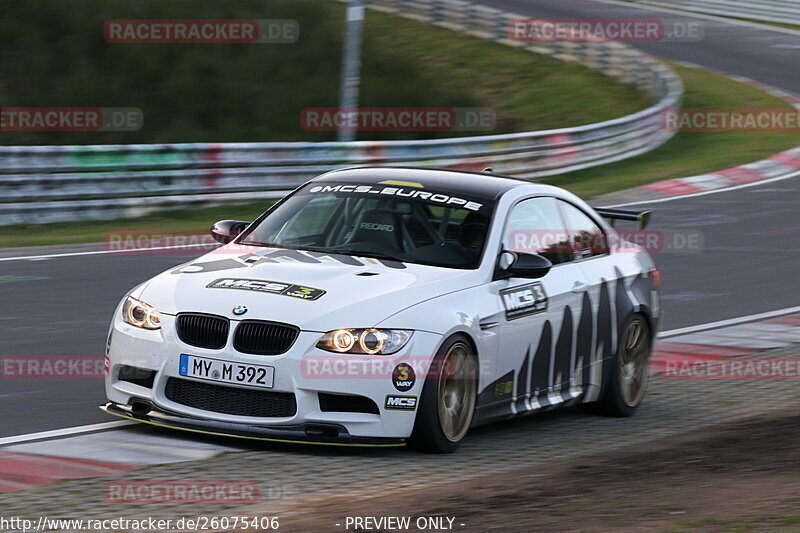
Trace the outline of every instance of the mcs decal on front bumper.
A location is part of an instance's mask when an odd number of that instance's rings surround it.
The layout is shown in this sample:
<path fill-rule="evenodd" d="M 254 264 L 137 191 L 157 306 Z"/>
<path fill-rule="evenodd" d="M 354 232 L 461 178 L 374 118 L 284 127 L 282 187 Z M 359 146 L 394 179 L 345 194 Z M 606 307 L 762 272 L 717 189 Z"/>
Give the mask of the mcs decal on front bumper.
<path fill-rule="evenodd" d="M 299 285 L 280 282 L 263 280 L 228 278 L 222 278 L 213 281 L 206 286 L 208 288 L 216 288 L 246 290 L 288 296 L 305 300 L 316 300 L 327 292 L 323 290 Z"/>
<path fill-rule="evenodd" d="M 412 411 L 416 409 L 417 401 L 417 396 L 392 395 L 386 395 L 384 408 L 388 410 L 407 410 Z"/>

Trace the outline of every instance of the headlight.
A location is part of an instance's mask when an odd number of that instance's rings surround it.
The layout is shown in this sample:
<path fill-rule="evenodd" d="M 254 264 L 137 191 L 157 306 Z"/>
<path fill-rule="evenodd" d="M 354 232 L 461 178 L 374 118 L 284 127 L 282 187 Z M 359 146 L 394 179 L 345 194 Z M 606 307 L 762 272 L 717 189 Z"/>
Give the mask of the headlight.
<path fill-rule="evenodd" d="M 153 330 L 161 328 L 161 321 L 160 312 L 152 306 L 144 302 L 140 301 L 128 296 L 125 301 L 122 308 L 122 317 L 125 322 L 137 327 Z"/>
<path fill-rule="evenodd" d="M 341 353 L 379 355 L 385 355 L 394 353 L 400 350 L 411 337 L 413 332 L 409 330 L 392 330 L 369 328 L 367 329 L 340 329 L 328 332 L 319 340 L 316 347 L 327 351 Z"/>

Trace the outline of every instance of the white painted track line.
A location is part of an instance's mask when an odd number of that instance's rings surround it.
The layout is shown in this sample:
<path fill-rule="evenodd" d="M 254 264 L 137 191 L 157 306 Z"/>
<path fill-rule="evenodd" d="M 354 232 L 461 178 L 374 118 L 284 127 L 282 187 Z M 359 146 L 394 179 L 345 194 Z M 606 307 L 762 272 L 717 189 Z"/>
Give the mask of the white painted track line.
<path fill-rule="evenodd" d="M 750 27 L 756 29 L 771 31 L 797 36 L 800 35 L 800 31 L 773 25 L 768 22 L 756 22 L 748 20 L 694 11 L 685 10 L 658 5 L 645 4 L 618 0 L 591 0 L 595 2 L 629 8 L 651 11 L 657 11 L 679 15 L 683 17 L 704 19 L 727 24 Z"/>
<path fill-rule="evenodd" d="M 189 249 L 207 246 L 209 245 L 204 243 L 175 246 L 155 247 L 132 250 L 99 250 L 79 252 L 71 252 L 52 254 L 27 256 L 9 257 L 0 258 L 0 262 L 23 260 L 38 260 L 65 257 L 84 256 L 108 254 L 124 254 L 147 253 L 152 251 L 186 249 Z"/>
<path fill-rule="evenodd" d="M 121 462 L 132 465 L 153 465 L 207 459 L 221 453 L 241 451 L 247 447 L 229 445 L 203 439 L 197 439 L 193 434 L 187 433 L 181 436 L 165 432 L 136 433 L 134 438 L 127 430 L 121 429 L 113 431 L 97 432 L 60 438 L 56 441 L 40 441 L 28 443 L 21 443 L 5 447 L 1 450 L 6 452 L 100 461 L 111 463 Z"/>
<path fill-rule="evenodd" d="M 0 258 L 0 262 L 27 260 L 41 260 L 55 258 L 112 254 L 146 252 L 164 250 L 189 249 L 207 246 L 204 242 L 190 245 L 157 247 L 135 250 L 99 250 L 79 252 L 73 252 L 39 255 L 8 257 Z M 650 200 L 639 201 L 602 206 L 612 208 L 647 204 L 660 203 L 695 197 L 721 193 L 767 184 L 800 176 L 800 170 L 791 174 L 734 186 L 688 194 Z"/>
<path fill-rule="evenodd" d="M 659 333 L 658 339 L 666 338 L 724 327 L 730 326 L 771 318 L 789 314 L 800 313 L 800 306 L 793 307 L 739 317 L 703 324 L 676 329 L 666 331 Z"/>
<path fill-rule="evenodd" d="M 116 421 L 104 423 L 67 428 L 23 435 L 0 438 L 0 446 L 22 443 L 58 437 L 72 436 L 87 433 L 136 425 L 136 422 L 128 421 Z M 661 339 L 746 323 L 772 318 L 789 314 L 800 313 L 800 306 L 796 306 L 782 309 L 703 324 L 661 332 L 657 337 Z"/>
<path fill-rule="evenodd" d="M 86 433 L 135 425 L 137 423 L 130 421 L 114 421 L 110 422 L 61 429 L 34 433 L 0 438 L 0 446 L 45 439 L 75 435 Z"/>
<path fill-rule="evenodd" d="M 766 184 L 784 180 L 800 176 L 800 170 L 790 174 L 739 185 L 706 191 L 649 200 L 644 200 L 605 206 L 601 207 L 613 208 L 637 205 L 660 203 L 682 199 L 703 196 L 737 190 Z"/>

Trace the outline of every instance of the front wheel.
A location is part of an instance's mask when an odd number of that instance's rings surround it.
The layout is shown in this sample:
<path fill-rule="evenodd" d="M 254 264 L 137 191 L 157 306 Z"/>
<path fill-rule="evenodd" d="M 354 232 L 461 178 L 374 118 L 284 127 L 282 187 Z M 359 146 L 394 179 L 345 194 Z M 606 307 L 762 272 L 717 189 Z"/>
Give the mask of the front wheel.
<path fill-rule="evenodd" d="M 625 322 L 615 356 L 612 360 L 606 389 L 602 399 L 594 406 L 599 413 L 611 416 L 626 417 L 632 415 L 643 400 L 647 386 L 652 339 L 649 326 L 644 317 L 639 314 L 634 314 Z"/>
<path fill-rule="evenodd" d="M 408 440 L 408 445 L 412 448 L 424 451 L 440 453 L 450 453 L 456 450 L 469 429 L 474 414 L 477 392 L 477 357 L 468 339 L 460 334 L 446 340 L 434 358 L 423 387 L 413 433 Z"/>

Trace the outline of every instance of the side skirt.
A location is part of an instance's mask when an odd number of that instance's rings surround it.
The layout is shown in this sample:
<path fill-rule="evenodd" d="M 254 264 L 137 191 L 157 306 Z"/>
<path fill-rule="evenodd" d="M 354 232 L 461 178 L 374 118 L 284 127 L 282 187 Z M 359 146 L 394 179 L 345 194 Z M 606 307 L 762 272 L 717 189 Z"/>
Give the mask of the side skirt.
<path fill-rule="evenodd" d="M 473 418 L 472 427 L 478 426 L 528 415 L 578 405 L 591 397 L 590 390 L 593 386 L 581 387 L 558 389 L 551 391 L 543 391 L 540 395 L 529 398 L 524 397 L 511 398 L 483 406 L 477 407 Z"/>

